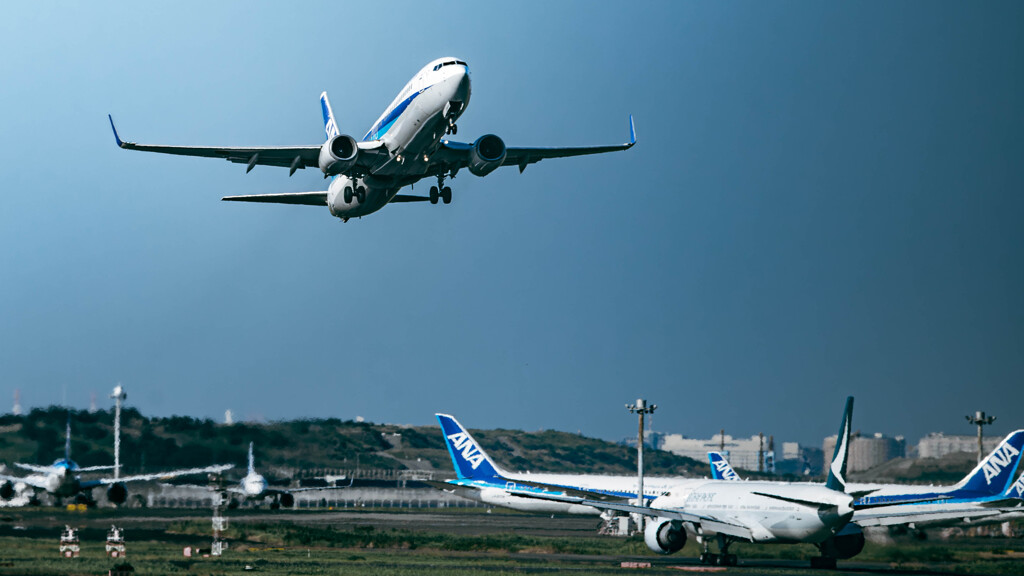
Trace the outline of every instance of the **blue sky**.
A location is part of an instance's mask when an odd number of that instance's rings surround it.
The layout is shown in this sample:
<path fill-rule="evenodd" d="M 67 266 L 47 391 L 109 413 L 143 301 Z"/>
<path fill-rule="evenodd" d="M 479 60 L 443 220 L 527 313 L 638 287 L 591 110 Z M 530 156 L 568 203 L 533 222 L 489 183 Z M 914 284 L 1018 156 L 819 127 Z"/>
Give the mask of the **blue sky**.
<path fill-rule="evenodd" d="M 1014 3 L 531 3 L 511 5 L 392 3 L 379 7 L 328 2 L 296 5 L 179 2 L 8 6 L 0 23 L 0 155 L 0 406 L 16 387 L 29 407 L 61 402 L 83 407 L 121 381 L 142 412 L 220 417 L 228 407 L 240 418 L 341 417 L 426 425 L 436 410 L 453 413 L 470 427 L 554 428 L 619 439 L 636 429 L 623 404 L 643 395 L 659 405 L 655 429 L 703 437 L 718 430 L 814 443 L 836 430 L 844 396 L 856 395 L 855 428 L 917 437 L 933 430 L 970 434 L 962 416 L 979 408 L 999 416 L 993 434 L 1024 426 L 1014 407 L 1024 406 L 1024 116 L 1024 8 Z M 124 138 L 149 143 L 231 145 L 312 144 L 323 139 L 317 95 L 327 89 L 343 132 L 361 135 L 421 65 L 447 54 L 470 62 L 474 97 L 460 124 L 460 140 L 496 132 L 510 145 L 574 145 L 624 142 L 629 113 L 636 117 L 639 144 L 629 152 L 501 170 L 485 178 L 458 176 L 452 205 L 398 205 L 345 225 L 318 208 L 221 203 L 220 196 L 325 189 L 319 174 L 232 164 L 123 151 L 115 148 L 105 114 L 112 113 Z"/>

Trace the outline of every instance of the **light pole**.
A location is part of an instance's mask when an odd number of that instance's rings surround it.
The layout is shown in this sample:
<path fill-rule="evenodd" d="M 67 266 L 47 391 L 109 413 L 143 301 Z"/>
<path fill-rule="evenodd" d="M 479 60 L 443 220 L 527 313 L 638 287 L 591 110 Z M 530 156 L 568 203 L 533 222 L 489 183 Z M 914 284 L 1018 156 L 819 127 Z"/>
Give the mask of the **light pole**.
<path fill-rule="evenodd" d="M 640 506 L 645 506 L 645 500 L 643 486 L 643 456 L 644 418 L 645 414 L 653 414 L 657 406 L 653 404 L 647 404 L 646 400 L 642 399 L 637 399 L 635 404 L 627 404 L 626 407 L 631 413 L 639 414 L 638 441 L 637 447 L 638 453 L 638 483 L 637 504 Z"/>
<path fill-rule="evenodd" d="M 115 400 L 114 440 L 114 478 L 116 481 L 119 477 L 120 467 L 119 460 L 120 438 L 120 427 L 121 405 L 126 398 L 126 393 L 119 383 L 114 389 L 110 397 Z"/>
<path fill-rule="evenodd" d="M 997 419 L 993 416 L 988 416 L 982 411 L 976 411 L 974 416 L 966 415 L 966 420 L 970 423 L 978 426 L 978 452 L 977 457 L 979 464 L 981 461 L 984 453 L 983 444 L 983 426 L 990 425 Z"/>

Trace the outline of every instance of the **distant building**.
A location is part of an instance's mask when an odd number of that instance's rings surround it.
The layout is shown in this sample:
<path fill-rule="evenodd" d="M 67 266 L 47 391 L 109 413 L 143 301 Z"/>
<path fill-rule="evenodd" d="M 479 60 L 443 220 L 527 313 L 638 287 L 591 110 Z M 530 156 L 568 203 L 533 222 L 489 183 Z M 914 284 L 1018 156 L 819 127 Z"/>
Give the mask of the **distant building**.
<path fill-rule="evenodd" d="M 770 456 L 771 450 L 769 436 L 760 437 L 754 436 L 748 439 L 735 438 L 730 435 L 715 434 L 711 439 L 700 439 L 686 438 L 679 434 L 667 434 L 662 436 L 660 448 L 678 455 L 692 458 L 702 462 L 707 462 L 707 452 L 712 451 L 727 451 L 729 463 L 735 468 L 755 471 L 759 470 L 759 459 L 761 455 Z M 799 447 L 794 443 L 783 443 L 783 459 L 787 458 L 789 454 L 794 453 L 799 454 Z M 795 452 L 790 445 L 796 446 Z M 781 465 L 781 460 L 775 462 Z"/>
<path fill-rule="evenodd" d="M 906 453 L 906 442 L 903 436 L 889 437 L 880 433 L 876 433 L 871 436 L 862 436 L 858 434 L 851 438 L 847 467 L 847 472 L 854 472 L 867 470 L 893 459 L 905 457 Z M 827 470 L 831 464 L 837 439 L 837 435 L 825 438 L 823 446 L 823 470 Z"/>
<path fill-rule="evenodd" d="M 977 437 L 973 435 L 945 435 L 941 433 L 932 433 L 920 440 L 917 448 L 918 458 L 940 458 L 948 454 L 960 452 L 977 453 Z M 983 438 L 983 448 L 985 453 L 990 452 L 996 448 L 1003 438 L 998 436 Z"/>

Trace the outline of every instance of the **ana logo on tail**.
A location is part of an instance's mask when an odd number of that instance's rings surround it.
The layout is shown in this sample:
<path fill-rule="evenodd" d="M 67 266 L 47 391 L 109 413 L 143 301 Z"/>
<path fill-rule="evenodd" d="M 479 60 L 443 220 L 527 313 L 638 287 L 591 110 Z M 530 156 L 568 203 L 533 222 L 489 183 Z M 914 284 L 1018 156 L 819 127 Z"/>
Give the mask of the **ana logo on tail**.
<path fill-rule="evenodd" d="M 468 434 L 464 432 L 459 432 L 447 436 L 452 445 L 453 449 L 461 452 L 461 457 L 470 464 L 473 470 L 476 470 L 485 459 L 483 452 L 476 445 Z"/>
<path fill-rule="evenodd" d="M 982 470 L 985 476 L 986 484 L 990 485 L 992 480 L 1000 475 L 1004 467 L 1014 462 L 1013 457 L 1021 454 L 1018 450 L 1008 443 L 1004 443 L 991 454 L 984 465 Z"/>
<path fill-rule="evenodd" d="M 1024 499 L 1024 473 L 1022 473 L 1018 479 L 1011 487 L 1007 492 L 1005 496 Z"/>
<path fill-rule="evenodd" d="M 740 480 L 738 475 L 725 460 L 713 462 L 718 474 L 721 479 L 729 481 L 735 481 Z"/>

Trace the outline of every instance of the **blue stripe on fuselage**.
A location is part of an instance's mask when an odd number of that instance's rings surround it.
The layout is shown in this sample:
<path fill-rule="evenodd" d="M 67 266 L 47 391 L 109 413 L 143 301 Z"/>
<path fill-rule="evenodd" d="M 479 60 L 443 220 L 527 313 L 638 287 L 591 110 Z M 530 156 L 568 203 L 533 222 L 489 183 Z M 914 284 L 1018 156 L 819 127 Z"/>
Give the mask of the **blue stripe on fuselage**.
<path fill-rule="evenodd" d="M 399 104 L 393 109 L 379 122 L 372 127 L 364 137 L 363 141 L 367 141 L 380 139 L 393 125 L 400 115 L 404 112 L 414 99 L 433 86 L 427 86 L 427 87 L 415 92 Z"/>

